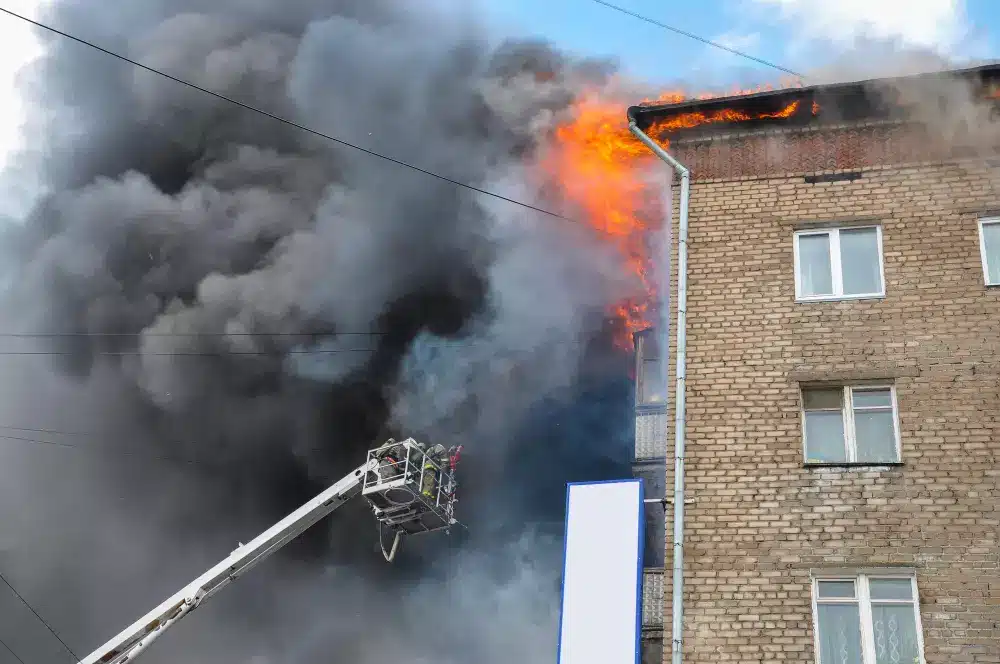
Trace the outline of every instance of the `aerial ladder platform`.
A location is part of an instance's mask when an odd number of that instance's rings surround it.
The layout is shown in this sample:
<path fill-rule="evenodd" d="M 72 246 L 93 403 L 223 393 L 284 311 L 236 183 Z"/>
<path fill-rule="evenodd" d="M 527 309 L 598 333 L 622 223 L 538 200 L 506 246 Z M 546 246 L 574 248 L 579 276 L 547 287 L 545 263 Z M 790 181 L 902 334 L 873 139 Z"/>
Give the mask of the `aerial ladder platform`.
<path fill-rule="evenodd" d="M 400 442 L 391 439 L 378 448 L 368 450 L 366 462 L 246 544 L 241 544 L 228 556 L 83 659 L 78 664 L 122 664 L 133 661 L 168 629 L 214 595 L 283 547 L 316 523 L 359 494 L 366 498 L 378 522 L 380 544 L 386 561 L 393 561 L 403 535 L 413 535 L 449 529 L 459 523 L 454 516 L 457 485 L 454 474 L 461 454 L 461 446 L 447 450 L 439 445 L 429 448 L 410 437 Z M 391 536 L 390 550 L 386 550 L 385 532 Z"/>

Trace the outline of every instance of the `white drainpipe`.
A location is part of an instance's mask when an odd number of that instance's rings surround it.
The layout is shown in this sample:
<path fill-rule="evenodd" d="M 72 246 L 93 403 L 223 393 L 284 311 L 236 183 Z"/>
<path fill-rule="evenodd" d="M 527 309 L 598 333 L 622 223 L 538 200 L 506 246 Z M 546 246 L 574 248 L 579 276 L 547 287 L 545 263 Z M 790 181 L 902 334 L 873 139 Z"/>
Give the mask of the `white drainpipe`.
<path fill-rule="evenodd" d="M 674 462 L 672 612 L 672 642 L 671 646 L 672 664 L 682 664 L 683 654 L 683 560 L 685 492 L 684 487 L 684 473 L 686 381 L 686 308 L 687 304 L 688 228 L 688 207 L 690 184 L 690 171 L 668 153 L 637 126 L 630 109 L 629 116 L 629 130 L 659 158 L 675 170 L 681 179 L 678 243 L 677 323 Z M 661 290 L 665 293 L 669 292 L 669 268 L 664 276 L 666 287 Z"/>

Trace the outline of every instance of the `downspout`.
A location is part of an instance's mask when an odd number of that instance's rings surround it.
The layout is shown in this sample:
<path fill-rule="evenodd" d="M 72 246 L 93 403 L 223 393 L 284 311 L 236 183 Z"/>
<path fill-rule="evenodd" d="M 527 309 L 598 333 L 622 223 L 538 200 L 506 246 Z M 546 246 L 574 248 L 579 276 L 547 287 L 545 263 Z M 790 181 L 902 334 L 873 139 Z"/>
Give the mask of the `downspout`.
<path fill-rule="evenodd" d="M 678 229 L 678 260 L 675 419 L 673 524 L 671 660 L 673 664 L 681 664 L 683 657 L 683 561 L 685 492 L 684 487 L 684 465 L 686 418 L 685 414 L 686 398 L 686 317 L 688 250 L 688 207 L 690 188 L 690 171 L 639 128 L 630 107 L 628 114 L 630 131 L 660 159 L 670 166 L 681 177 L 680 205 Z M 669 283 L 669 269 L 663 278 Z M 669 292 L 669 286 L 661 291 Z"/>

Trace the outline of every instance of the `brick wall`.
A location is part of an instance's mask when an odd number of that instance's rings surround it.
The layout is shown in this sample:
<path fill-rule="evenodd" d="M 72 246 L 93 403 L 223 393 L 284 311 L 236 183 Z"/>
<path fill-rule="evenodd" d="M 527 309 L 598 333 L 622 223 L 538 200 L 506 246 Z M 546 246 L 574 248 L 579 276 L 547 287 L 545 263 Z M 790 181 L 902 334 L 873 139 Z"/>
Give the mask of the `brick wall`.
<path fill-rule="evenodd" d="M 982 145 L 982 138 L 968 132 L 961 135 L 951 132 L 947 139 L 939 133 L 918 125 L 884 122 L 782 129 L 774 128 L 728 135 L 718 134 L 675 140 L 670 150 L 692 171 L 692 177 L 697 180 L 766 177 L 776 174 L 808 173 L 876 167 L 938 161 L 970 156 L 984 152 L 995 153 L 994 149 Z"/>
<path fill-rule="evenodd" d="M 981 162 L 867 168 L 854 182 L 807 184 L 801 175 L 776 175 L 777 162 L 742 179 L 710 179 L 703 174 L 725 172 L 728 152 L 719 148 L 714 161 L 696 158 L 690 205 L 687 485 L 693 504 L 687 505 L 685 660 L 691 664 L 714 662 L 815 662 L 809 570 L 830 567 L 907 566 L 916 570 L 927 663 L 1000 663 L 1000 426 L 1000 290 L 984 288 L 976 221 L 981 211 L 1000 208 L 994 173 Z M 799 382 L 856 377 L 894 380 L 899 406 L 903 466 L 863 469 L 827 469 L 803 467 Z M 793 232 L 799 225 L 832 220 L 878 220 L 883 228 L 885 299 L 798 304 L 794 302 Z M 786 149 L 817 152 L 816 136 Z M 670 577 L 666 574 L 665 625 L 670 625 Z M 682 162 L 694 155 L 681 145 L 676 153 Z M 668 540 L 666 568 L 672 564 Z"/>

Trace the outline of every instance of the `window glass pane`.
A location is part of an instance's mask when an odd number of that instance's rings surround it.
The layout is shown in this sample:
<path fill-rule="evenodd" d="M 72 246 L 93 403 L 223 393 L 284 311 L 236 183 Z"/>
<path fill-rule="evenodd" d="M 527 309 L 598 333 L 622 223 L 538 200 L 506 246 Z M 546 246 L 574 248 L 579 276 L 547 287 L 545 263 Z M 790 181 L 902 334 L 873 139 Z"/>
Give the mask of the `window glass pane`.
<path fill-rule="evenodd" d="M 831 389 L 811 389 L 803 390 L 803 406 L 805 410 L 831 409 L 842 409 L 843 390 L 839 388 Z"/>
<path fill-rule="evenodd" d="M 892 403 L 891 395 L 891 391 L 887 389 L 881 390 L 866 390 L 854 389 L 852 392 L 852 400 L 855 408 L 879 407 L 891 407 Z"/>
<path fill-rule="evenodd" d="M 988 273 L 987 275 L 987 283 L 994 284 L 1000 283 L 1000 223 L 993 223 L 991 224 L 983 224 L 982 228 L 984 248 L 986 256 Z"/>
<path fill-rule="evenodd" d="M 663 371 L 664 365 L 658 360 L 647 360 L 642 363 L 640 381 L 640 391 L 642 403 L 648 404 L 653 403 L 662 403 L 666 401 L 667 385 L 666 372 Z"/>
<path fill-rule="evenodd" d="M 857 447 L 857 460 L 861 462 L 892 462 L 897 460 L 893 415 L 891 411 L 855 411 L 854 416 L 855 431 Z"/>
<path fill-rule="evenodd" d="M 817 610 L 820 657 L 820 664 L 862 664 L 859 607 L 855 604 L 818 604 Z"/>
<path fill-rule="evenodd" d="M 840 242 L 844 295 L 879 293 L 882 289 L 879 262 L 877 232 L 876 228 L 864 228 L 862 229 L 845 229 L 840 231 Z"/>
<path fill-rule="evenodd" d="M 911 664 L 919 661 L 919 657 L 914 609 L 912 605 L 876 605 L 872 606 L 873 631 L 875 646 L 876 664 Z"/>
<path fill-rule="evenodd" d="M 833 295 L 833 284 L 830 251 L 830 239 L 828 233 L 818 235 L 803 235 L 798 237 L 800 281 L 802 295 Z"/>
<path fill-rule="evenodd" d="M 638 349 L 640 356 L 643 360 L 653 360 L 658 359 L 660 355 L 659 342 L 659 336 L 655 329 L 647 329 L 640 333 L 638 340 Z"/>
<path fill-rule="evenodd" d="M 806 462 L 842 462 L 847 461 L 844 440 L 843 419 L 840 411 L 813 411 L 805 413 Z"/>
<path fill-rule="evenodd" d="M 854 581 L 818 581 L 818 595 L 820 599 L 851 598 L 855 598 L 855 586 Z"/>
<path fill-rule="evenodd" d="M 912 585 L 910 579 L 870 579 L 870 592 L 872 600 L 912 600 Z"/>

